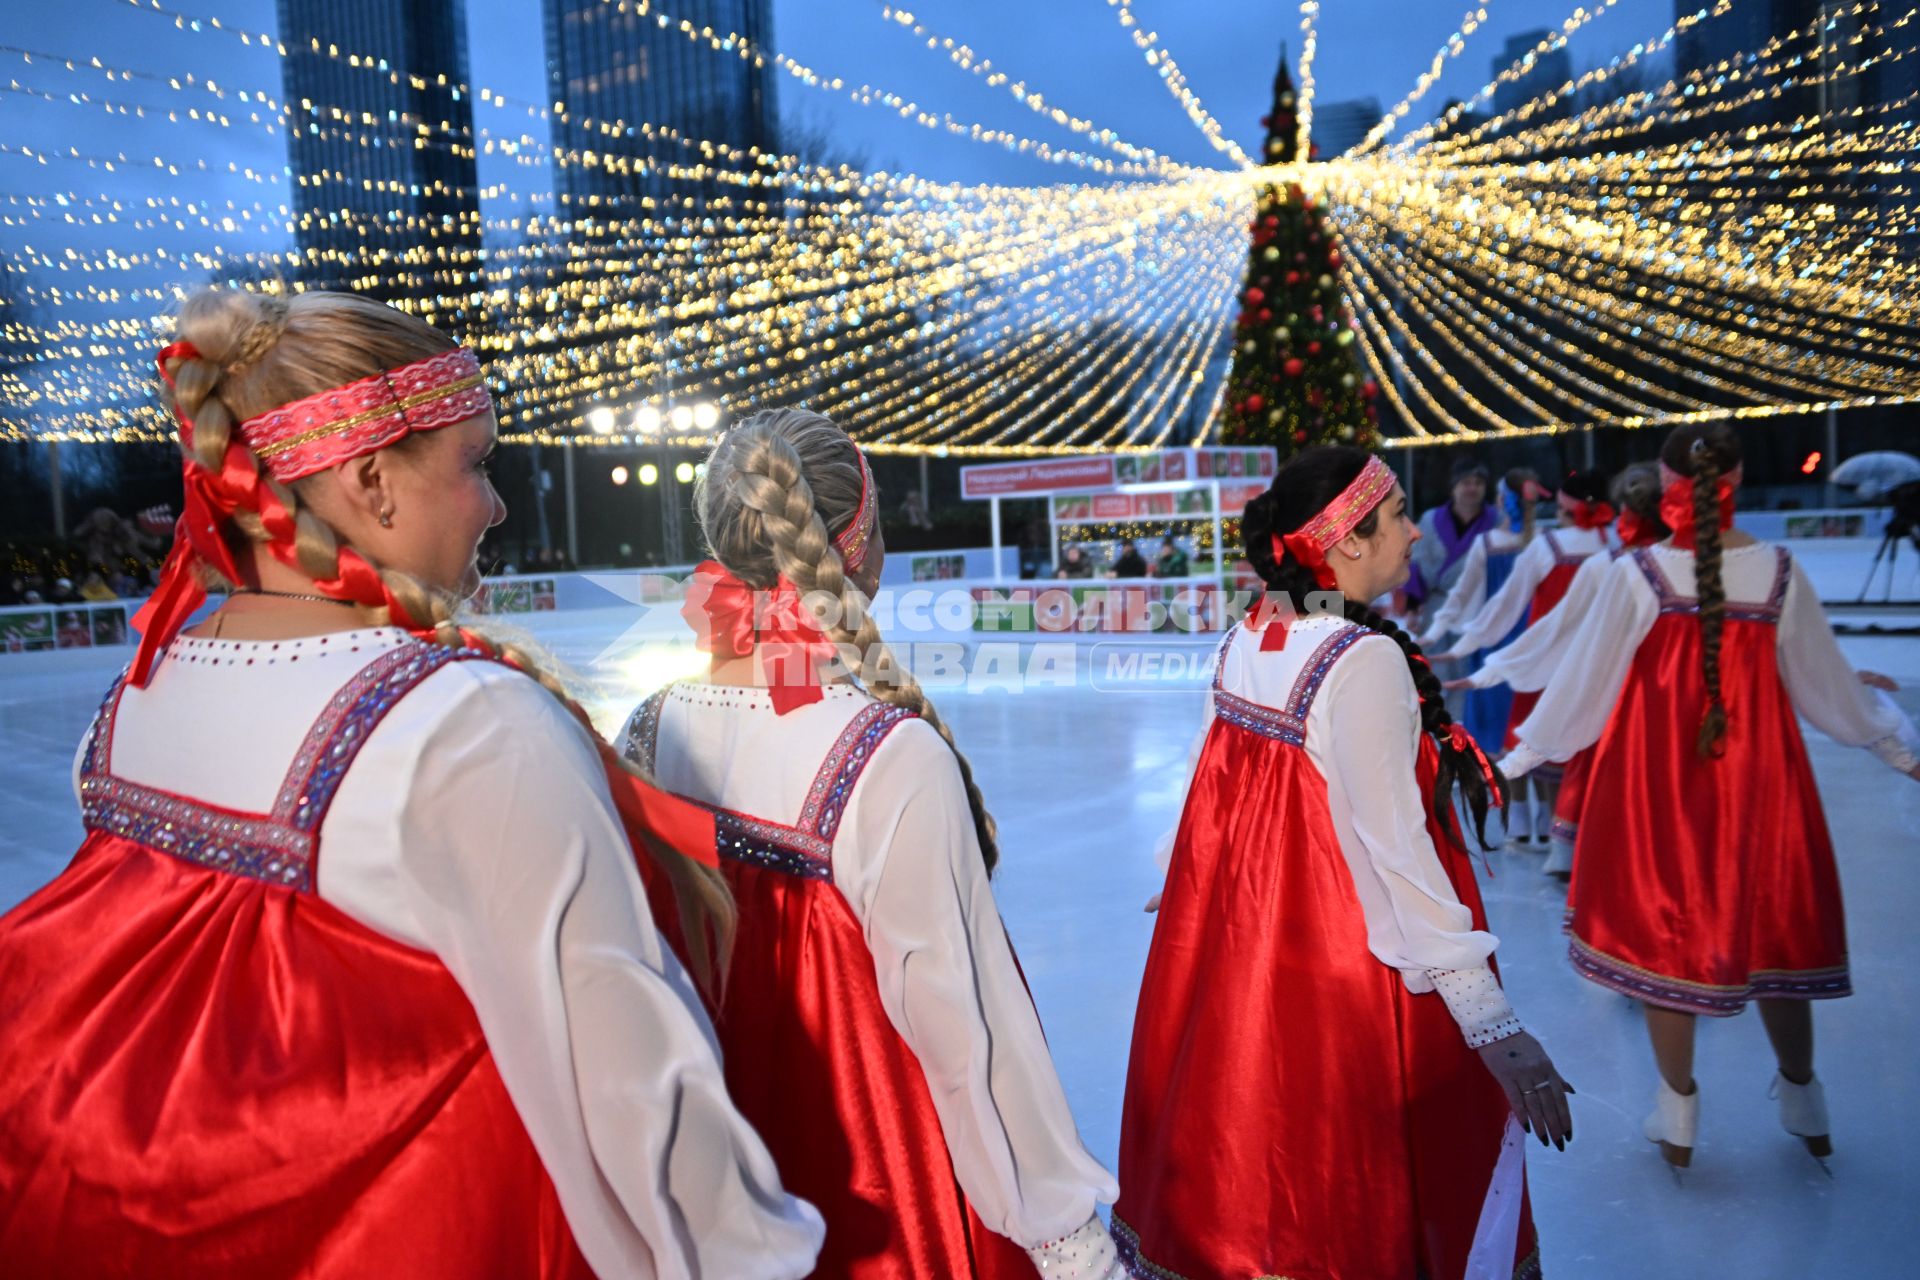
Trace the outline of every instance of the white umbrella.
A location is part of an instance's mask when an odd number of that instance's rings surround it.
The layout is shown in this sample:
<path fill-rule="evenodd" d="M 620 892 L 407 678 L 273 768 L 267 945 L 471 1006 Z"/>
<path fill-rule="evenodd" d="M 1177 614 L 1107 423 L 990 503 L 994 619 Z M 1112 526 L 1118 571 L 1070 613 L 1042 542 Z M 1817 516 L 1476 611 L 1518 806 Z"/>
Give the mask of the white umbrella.
<path fill-rule="evenodd" d="M 1831 481 L 1836 485 L 1852 489 L 1862 501 L 1877 501 L 1895 488 L 1920 480 L 1920 458 L 1899 451 L 1877 451 L 1856 455 L 1841 464 L 1832 472 Z"/>

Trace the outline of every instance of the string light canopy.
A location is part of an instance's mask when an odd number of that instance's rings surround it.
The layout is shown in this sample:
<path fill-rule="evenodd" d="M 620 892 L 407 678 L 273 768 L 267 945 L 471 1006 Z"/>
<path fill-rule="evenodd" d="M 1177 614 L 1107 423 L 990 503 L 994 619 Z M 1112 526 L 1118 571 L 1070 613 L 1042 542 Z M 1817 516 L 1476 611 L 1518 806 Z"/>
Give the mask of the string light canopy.
<path fill-rule="evenodd" d="M 1244 320 L 1249 225 L 1260 190 L 1283 187 L 1316 204 L 1335 243 L 1310 265 L 1338 317 L 1324 337 L 1352 350 L 1378 396 L 1380 442 L 1394 447 L 1712 420 L 1762 421 L 1920 397 L 1916 256 L 1920 95 L 1886 92 L 1920 64 L 1920 11 L 1911 5 L 1835 0 L 1815 19 L 1705 65 L 1663 73 L 1664 55 L 1750 2 L 1712 0 L 1589 71 L 1546 85 L 1541 69 L 1617 0 L 1589 0 L 1468 100 L 1403 133 L 1409 115 L 1488 18 L 1471 6 L 1404 97 L 1349 154 L 1268 165 L 1240 150 L 1127 0 L 1107 0 L 1113 16 L 1219 165 L 1186 164 L 1136 143 L 903 8 L 877 5 L 875 15 L 960 76 L 1010 94 L 1032 114 L 1032 134 L 977 125 L 885 87 L 856 83 L 676 13 L 674 0 L 602 0 L 713 57 L 752 63 L 818 93 L 1054 167 L 1071 179 L 1039 185 L 959 185 L 711 142 L 653 122 L 597 119 L 474 86 L 403 74 L 377 49 L 301 46 L 347 76 L 417 90 L 418 109 L 389 117 L 157 68 L 0 44 L 7 97 L 109 124 L 91 150 L 0 141 L 0 166 L 32 167 L 34 195 L 0 195 L 0 440 L 145 441 L 172 434 L 152 388 L 151 357 L 181 296 L 213 278 L 268 288 L 366 287 L 456 332 L 482 355 L 508 443 L 700 445 L 731 415 L 761 404 L 809 402 L 877 453 L 994 456 L 1147 450 L 1217 441 L 1236 326 Z M 565 164 L 646 181 L 569 209 L 531 183 L 488 186 L 459 218 L 412 216 L 398 182 L 371 164 L 302 174 L 246 162 L 233 147 L 298 131 L 352 147 L 507 157 L 515 174 Z M 279 39 L 147 0 L 127 0 L 128 18 L 246 47 L 256 60 L 290 56 Z M 1297 155 L 1311 157 L 1313 70 L 1321 5 L 1302 3 Z M 220 194 L 126 195 L 130 172 L 221 176 Z M 350 229 L 350 248 L 290 250 L 302 222 L 322 216 Z M 112 120 L 165 121 L 173 146 L 116 148 Z M 470 99 L 473 125 L 435 111 L 441 100 Z M 596 143 L 554 148 L 553 122 Z"/>

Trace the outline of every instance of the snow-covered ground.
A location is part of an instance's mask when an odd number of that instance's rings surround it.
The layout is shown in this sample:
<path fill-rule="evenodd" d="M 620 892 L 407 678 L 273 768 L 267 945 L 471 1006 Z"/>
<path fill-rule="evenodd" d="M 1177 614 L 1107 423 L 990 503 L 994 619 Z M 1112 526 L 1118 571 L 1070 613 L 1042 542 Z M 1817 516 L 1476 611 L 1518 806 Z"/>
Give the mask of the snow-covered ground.
<path fill-rule="evenodd" d="M 1538 854 L 1496 852 L 1485 888 L 1512 1001 L 1576 1087 L 1576 1142 L 1564 1153 L 1531 1151 L 1531 1179 L 1549 1276 L 1620 1280 L 1738 1276 L 1748 1280 L 1913 1274 L 1912 1242 L 1920 1214 L 1920 846 L 1920 788 L 1859 753 L 1808 735 L 1835 835 L 1848 906 L 1856 997 L 1818 1005 L 1819 1066 L 1835 1115 L 1831 1181 L 1777 1125 L 1767 1091 L 1772 1062 L 1756 1016 L 1702 1024 L 1698 1076 L 1704 1095 L 1700 1148 L 1683 1187 L 1676 1185 L 1638 1131 L 1655 1079 L 1636 1008 L 1572 974 L 1559 930 L 1562 889 L 1538 871 Z M 1067 646 L 1028 687 L 950 688 L 938 696 L 1001 824 L 1004 856 L 996 887 L 1085 1137 L 1100 1158 L 1113 1161 L 1135 995 L 1153 925 L 1140 906 L 1157 886 L 1151 848 L 1178 813 L 1185 758 L 1201 709 L 1199 685 L 1188 673 L 1203 645 L 1171 645 L 1161 679 L 1114 680 L 1105 654 L 1161 648 L 1123 640 L 1119 649 Z M 106 685 L 128 650 L 24 655 L 0 661 L 0 910 L 11 906 L 59 871 L 82 835 L 68 778 L 72 754 Z M 686 668 L 688 653 L 647 644 L 657 625 L 620 643 L 632 614 L 594 609 L 536 617 L 530 628 L 565 659 L 591 665 L 615 682 L 601 708 L 614 722 L 648 687 Z M 1849 659 L 1902 680 L 1901 704 L 1920 717 L 1920 643 L 1911 637 L 1861 636 L 1842 640 Z M 1030 671 L 1035 649 L 1010 650 L 1015 668 Z"/>

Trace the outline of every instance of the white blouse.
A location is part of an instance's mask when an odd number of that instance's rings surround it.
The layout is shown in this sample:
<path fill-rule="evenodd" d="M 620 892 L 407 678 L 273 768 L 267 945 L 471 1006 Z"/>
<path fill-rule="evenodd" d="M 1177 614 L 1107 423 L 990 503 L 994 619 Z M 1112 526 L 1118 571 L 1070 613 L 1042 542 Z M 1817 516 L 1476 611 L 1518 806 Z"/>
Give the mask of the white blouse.
<path fill-rule="evenodd" d="M 448 663 L 398 702 L 374 730 L 346 775 L 320 830 L 317 893 L 372 930 L 439 956 L 472 1003 L 505 1085 L 551 1178 L 584 1258 L 601 1277 L 800 1277 L 811 1273 L 825 1230 L 812 1207 L 783 1193 L 771 1156 L 726 1095 L 715 1038 L 689 978 L 658 936 L 594 746 L 581 726 L 535 681 L 490 661 Z M 116 722 L 111 764 L 116 775 L 217 806 L 265 813 L 303 736 L 335 692 L 369 662 L 407 640 L 405 632 L 385 627 L 282 642 L 175 639 L 144 689 L 127 689 Z"/>
<path fill-rule="evenodd" d="M 1521 1030 L 1487 963 L 1499 939 L 1473 927 L 1472 916 L 1453 888 L 1426 827 L 1427 802 L 1418 785 L 1416 769 L 1420 728 L 1418 696 L 1400 648 L 1385 636 L 1368 636 L 1353 644 L 1335 663 L 1308 710 L 1304 748 L 1326 783 L 1332 820 L 1365 920 L 1370 952 L 1383 963 L 1398 970 L 1410 992 L 1439 991 L 1471 1045 L 1487 1043 Z M 1229 635 L 1220 652 L 1223 690 L 1264 707 L 1284 708 L 1303 668 L 1321 642 L 1347 623 L 1342 618 L 1321 614 L 1294 622 L 1283 650 L 1261 651 L 1262 633 L 1241 626 Z M 1211 694 L 1191 756 L 1190 777 L 1215 715 Z M 1156 853 L 1164 869 L 1175 841 L 1170 832 Z"/>
<path fill-rule="evenodd" d="M 1611 551 L 1590 556 L 1576 571 L 1560 604 L 1509 644 L 1489 655 L 1479 669 L 1466 678 L 1473 688 L 1486 689 L 1503 683 L 1519 692 L 1536 692 L 1546 686 L 1597 594 L 1613 557 Z"/>
<path fill-rule="evenodd" d="M 1084 1149 L 994 900 L 955 757 L 938 732 L 922 720 L 904 720 L 883 739 L 850 793 L 831 853 L 833 883 L 862 927 L 886 1014 L 921 1063 L 959 1184 L 988 1228 L 1031 1250 L 1051 1275 L 1122 1276 L 1094 1207 L 1117 1198 L 1116 1180 Z M 685 680 L 670 686 L 659 717 L 655 771 L 661 786 L 706 804 L 784 824 L 799 819 L 812 781 L 838 736 L 873 697 L 853 684 L 829 684 L 822 699 L 776 716 L 766 689 Z"/>
<path fill-rule="evenodd" d="M 1487 602 L 1488 555 L 1490 551 L 1504 553 L 1511 552 L 1523 543 L 1523 535 L 1503 529 L 1495 529 L 1473 541 L 1465 555 L 1461 573 L 1441 606 L 1417 641 L 1423 650 L 1432 649 L 1447 636 L 1461 632 L 1467 623 Z"/>
<path fill-rule="evenodd" d="M 1498 591 L 1460 627 L 1461 635 L 1448 648 L 1449 653 L 1463 658 L 1500 641 L 1529 613 L 1538 588 L 1557 564 L 1555 550 L 1566 556 L 1591 557 L 1604 552 L 1610 547 L 1604 530 L 1565 528 L 1540 532 L 1517 556 L 1511 572 Z M 1485 577 L 1485 556 L 1481 560 L 1481 582 Z"/>
<path fill-rule="evenodd" d="M 1502 768 L 1511 779 L 1547 761 L 1564 761 L 1598 740 L 1606 727 L 1638 648 L 1659 616 L 1659 598 L 1631 555 L 1609 562 L 1568 648 L 1530 717 L 1515 732 L 1520 744 L 1504 758 Z M 1840 650 L 1812 585 L 1798 564 L 1793 562 L 1776 631 L 1780 675 L 1797 713 L 1839 744 L 1869 748 L 1895 770 L 1912 770 L 1920 744 L 1913 725 L 1894 703 L 1862 685 Z M 1774 545 L 1760 542 L 1723 551 L 1722 582 L 1729 602 L 1766 602 L 1774 586 L 1778 558 Z M 1690 598 L 1697 590 L 1693 553 L 1663 543 L 1650 550 L 1675 593 Z"/>

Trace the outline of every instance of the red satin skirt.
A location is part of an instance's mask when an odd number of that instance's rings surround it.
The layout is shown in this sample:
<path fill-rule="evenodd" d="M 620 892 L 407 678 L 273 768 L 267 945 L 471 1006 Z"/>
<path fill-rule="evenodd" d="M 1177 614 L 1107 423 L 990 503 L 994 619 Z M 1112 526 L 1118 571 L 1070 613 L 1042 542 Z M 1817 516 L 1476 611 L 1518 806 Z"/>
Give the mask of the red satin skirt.
<path fill-rule="evenodd" d="M 1502 1091 L 1464 1039 L 1438 994 L 1409 994 L 1400 975 L 1370 954 L 1362 911 L 1328 811 L 1326 784 L 1303 749 L 1238 728 L 1217 720 L 1203 751 L 1181 822 L 1138 1004 L 1124 1101 L 1115 1236 L 1137 1275 L 1203 1280 L 1280 1276 L 1329 1280 L 1459 1280 L 1489 1193 L 1510 1112 Z M 1455 890 L 1484 928 L 1480 898 L 1464 850 L 1435 834 Z M 1511 1275 L 1538 1275 L 1537 1246 L 1521 1177 L 1507 1193 L 1523 1197 Z M 1434 753 L 1428 741 L 1421 756 L 1423 783 L 1431 783 Z"/>
<path fill-rule="evenodd" d="M 956 1179 L 920 1062 L 887 1017 L 859 922 L 832 883 L 729 859 L 722 865 L 739 907 L 740 923 L 727 988 L 716 1017 L 731 1098 L 765 1140 L 788 1191 L 813 1203 L 824 1216 L 828 1235 L 814 1275 L 824 1280 L 1033 1279 L 1034 1267 L 1022 1248 L 982 1224 Z"/>
<path fill-rule="evenodd" d="M 1535 625 L 1558 605 L 1564 597 L 1579 567 L 1579 562 L 1568 564 L 1557 563 L 1549 570 L 1537 587 L 1528 615 L 1528 627 Z M 1538 690 L 1529 692 L 1516 691 L 1513 697 L 1504 742 L 1504 750 L 1513 750 L 1518 744 L 1517 729 L 1533 711 L 1543 691 Z"/>
<path fill-rule="evenodd" d="M 1550 835 L 1553 842 L 1573 845 L 1577 838 L 1581 812 L 1586 800 L 1592 765 L 1593 747 L 1575 754 L 1563 767 L 1559 790 L 1556 796 Z"/>
<path fill-rule="evenodd" d="M 1706 705 L 1699 620 L 1688 613 L 1662 614 L 1639 649 L 1607 729 L 1596 746 L 1579 821 L 1575 875 L 1569 904 L 1572 960 L 1582 976 L 1652 1004 L 1698 1014 L 1731 1015 L 1753 998 L 1830 998 L 1851 994 L 1841 893 L 1829 835 L 1799 724 L 1777 670 L 1776 629 L 1768 622 L 1730 619 L 1724 625 L 1721 658 L 1723 698 L 1730 720 L 1723 756 L 1700 759 L 1695 739 Z"/>
<path fill-rule="evenodd" d="M 435 1277 L 589 1277 L 552 1187 L 502 1083 L 468 1000 L 438 959 L 379 936 L 314 896 L 190 865 L 116 836 L 94 833 L 62 876 L 0 920 L 0 1275 L 11 1277 Z"/>

